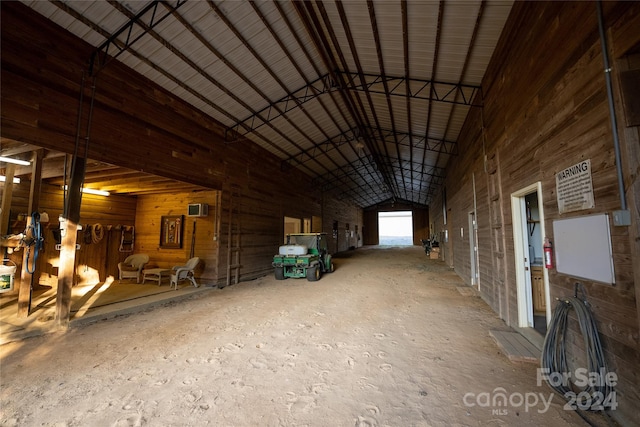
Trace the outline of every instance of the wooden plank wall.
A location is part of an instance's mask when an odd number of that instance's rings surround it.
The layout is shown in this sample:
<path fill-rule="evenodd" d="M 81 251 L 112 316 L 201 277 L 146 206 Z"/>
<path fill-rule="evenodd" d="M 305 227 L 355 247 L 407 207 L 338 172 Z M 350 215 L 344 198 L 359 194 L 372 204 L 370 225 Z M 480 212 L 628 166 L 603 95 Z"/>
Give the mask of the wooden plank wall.
<path fill-rule="evenodd" d="M 225 156 L 225 173 L 229 178 L 223 187 L 221 210 L 221 226 L 220 255 L 218 259 L 218 284 L 226 283 L 229 260 L 229 228 L 238 228 L 240 232 L 239 241 L 240 245 L 239 258 L 241 280 L 247 280 L 273 273 L 272 260 L 282 242 L 285 216 L 298 219 L 310 218 L 326 227 L 327 212 L 331 212 L 331 207 L 323 207 L 325 197 L 320 191 L 312 186 L 309 178 L 290 168 L 282 169 L 280 160 L 270 155 L 266 156 L 263 150 L 252 144 L 242 144 L 243 155 Z M 345 220 L 356 222 L 359 209 L 352 204 L 340 204 Z M 327 197 L 329 205 L 332 199 Z"/>
<path fill-rule="evenodd" d="M 357 248 L 363 246 L 363 218 L 362 209 L 357 208 L 353 203 L 347 200 L 339 200 L 327 197 L 323 201 L 323 231 L 327 233 L 329 237 L 329 249 L 331 253 L 336 253 L 346 251 L 352 248 Z M 334 237 L 333 229 L 335 223 L 337 225 L 337 232 Z"/>
<path fill-rule="evenodd" d="M 378 210 L 365 210 L 363 214 L 364 218 L 364 224 L 363 237 L 365 245 L 379 245 L 379 233 L 378 214 Z"/>
<path fill-rule="evenodd" d="M 226 150 L 223 138 L 224 128 L 206 116 L 116 61 L 112 61 L 96 78 L 96 95 L 89 146 L 87 157 L 165 177 L 202 185 L 209 188 L 220 189 L 224 178 L 223 158 L 216 154 Z M 94 48 L 23 5 L 11 2 L 2 5 L 2 135 L 8 138 L 31 143 L 45 148 L 73 154 L 76 134 L 76 122 L 82 78 L 86 76 L 86 64 Z M 85 103 L 89 102 L 89 81 L 85 85 Z M 237 148 L 227 150 L 239 154 Z M 80 155 L 84 154 L 82 145 L 79 150 Z"/>
<path fill-rule="evenodd" d="M 219 252 L 219 224 L 220 218 L 219 191 L 201 191 L 139 196 L 136 207 L 135 229 L 136 233 L 135 249 L 136 253 L 147 253 L 150 257 L 149 267 L 170 268 L 177 265 L 183 265 L 191 256 L 191 251 L 193 246 L 193 255 L 202 259 L 195 272 L 199 284 L 212 285 L 216 283 L 218 272 L 217 260 Z M 167 215 L 183 215 L 183 225 L 182 248 L 164 248 L 160 246 L 161 217 Z M 209 214 L 205 217 L 187 217 L 187 204 L 196 203 L 208 204 Z"/>
<path fill-rule="evenodd" d="M 413 245 L 422 245 L 421 239 L 428 239 L 430 235 L 429 224 L 429 210 L 426 208 L 422 209 L 418 208 L 412 208 L 413 226 Z"/>
<path fill-rule="evenodd" d="M 459 275 L 470 283 L 470 258 L 468 237 L 460 236 L 460 228 L 468 230 L 468 212 L 473 211 L 475 195 L 480 251 L 480 290 L 483 299 L 511 326 L 518 326 L 514 245 L 510 194 L 539 181 L 542 185 L 546 235 L 553 240 L 553 219 L 609 212 L 620 209 L 612 136 L 595 4 L 586 2 L 516 2 L 506 27 L 483 82 L 484 110 L 473 109 L 467 120 L 459 141 L 461 155 L 453 159 L 448 167 L 446 183 L 447 225 L 444 224 L 441 196 L 431 204 L 431 216 L 436 232 L 448 230 L 449 243 L 440 243 Z M 617 396 L 620 406 L 610 414 L 626 425 L 640 424 L 640 416 L 635 407 L 640 395 L 640 346 L 637 297 L 638 253 L 631 248 L 637 245 L 639 227 L 612 227 L 611 231 L 616 279 L 615 286 L 574 278 L 548 269 L 552 307 L 556 299 L 573 293 L 574 282 L 579 281 L 583 285 L 597 321 L 610 370 L 618 374 Z M 555 185 L 555 173 L 586 159 L 591 159 L 595 208 L 559 215 Z M 640 46 L 640 4 L 636 2 L 603 2 L 613 60 Z M 584 359 L 584 346 L 576 321 L 570 323 L 569 358 L 576 363 Z M 637 150 L 629 149 L 623 163 L 626 186 L 633 185 L 638 168 Z M 623 148 L 638 143 L 638 129 L 630 130 L 620 124 Z M 637 194 L 633 194 L 634 225 L 638 223 Z M 620 112 L 619 123 L 624 121 Z"/>
<path fill-rule="evenodd" d="M 224 283 L 226 278 L 228 217 L 229 210 L 221 208 L 222 192 L 214 190 L 146 195 L 134 197 L 112 195 L 108 197 L 84 195 L 81 213 L 81 223 L 86 228 L 78 233 L 78 241 L 83 245 L 77 253 L 77 284 L 94 284 L 105 280 L 110 276 L 118 278 L 117 263 L 123 260 L 131 252 L 120 252 L 121 226 L 135 226 L 134 253 L 147 253 L 150 257 L 149 267 L 169 268 L 182 264 L 190 257 L 194 226 L 195 230 L 194 256 L 200 257 L 202 261 L 195 272 L 199 283 L 212 286 Z M 250 192 L 246 187 L 247 194 L 239 193 L 239 208 L 242 237 L 241 252 L 241 281 L 272 273 L 271 260 L 277 248 L 283 225 L 280 207 L 270 202 L 274 194 L 264 191 Z M 49 214 L 51 221 L 45 228 L 45 249 L 39 256 L 38 270 L 41 275 L 40 284 L 52 286 L 57 286 L 57 252 L 54 248 L 55 243 L 51 229 L 58 228 L 58 217 L 62 212 L 62 190 L 52 186 L 44 186 L 40 210 Z M 160 230 L 161 218 L 165 215 L 183 215 L 182 248 L 160 248 Z M 355 225 L 361 230 L 361 220 L 358 215 L 359 209 L 352 205 L 342 203 L 333 207 L 338 209 L 336 216 L 342 219 L 341 251 L 348 250 L 348 242 L 355 244 L 356 238 L 346 239 L 346 223 L 350 224 L 350 229 L 355 231 Z M 12 232 L 17 233 L 24 231 L 25 221 L 17 221 L 18 214 L 26 212 L 29 194 L 29 181 L 24 181 L 15 187 L 11 218 Z M 188 218 L 186 208 L 189 203 L 205 203 L 209 205 L 209 215 L 205 217 Z M 89 243 L 91 235 L 89 227 L 100 223 L 105 229 L 104 239 L 97 243 Z M 295 205 L 286 212 L 301 218 L 310 217 L 310 209 Z M 22 252 L 17 252 L 10 257 L 22 268 Z"/>
<path fill-rule="evenodd" d="M 350 226 L 362 223 L 360 210 L 349 202 L 338 202 L 335 209 L 331 196 L 325 196 L 311 185 L 311 177 L 291 167 L 284 167 L 275 155 L 246 140 L 229 143 L 224 142 L 224 126 L 114 60 L 98 75 L 89 151 L 87 157 L 136 170 L 199 185 L 212 190 L 222 190 L 220 213 L 221 220 L 217 259 L 207 261 L 202 276 L 219 284 L 226 282 L 228 237 L 230 211 L 236 212 L 230 217 L 239 224 L 241 234 L 240 271 L 241 279 L 246 280 L 272 272 L 271 260 L 281 241 L 284 215 L 302 218 L 322 217 L 324 230 L 332 228 L 327 214 Z M 76 119 L 82 76 L 93 48 L 18 2 L 2 2 L 2 55 L 1 132 L 4 137 L 67 153 L 73 153 L 76 133 Z M 170 264 L 172 259 L 157 253 L 159 263 Z M 232 193 L 238 203 L 231 209 L 226 205 Z M 143 249 L 153 251 L 153 237 Z M 342 242 L 335 249 L 344 250 L 349 247 Z M 171 209 L 165 205 L 164 212 L 179 209 L 182 205 Z M 179 259 L 185 256 L 181 252 L 173 254 Z M 150 207 L 157 218 L 160 211 Z M 143 209 L 149 209 L 145 198 Z"/>
<path fill-rule="evenodd" d="M 106 280 L 109 276 L 118 278 L 117 264 L 130 254 L 119 251 L 120 239 L 119 227 L 135 225 L 136 209 L 136 198 L 113 195 L 108 197 L 84 194 L 82 199 L 80 222 L 83 226 L 83 230 L 79 231 L 77 240 L 81 247 L 77 252 L 76 263 L 76 285 L 93 284 Z M 59 252 L 55 248 L 54 230 L 59 228 L 59 217 L 63 212 L 63 192 L 58 186 L 42 185 L 39 212 L 46 212 L 49 217 L 49 223 L 42 223 L 42 234 L 44 238 L 44 250 L 39 252 L 36 274 L 39 279 L 37 283 L 48 286 L 57 286 L 59 259 Z M 18 220 L 18 214 L 27 214 L 30 182 L 24 179 L 20 184 L 14 185 L 10 219 L 10 233 L 15 234 L 23 232 L 26 225 L 25 221 Z M 18 265 L 18 272 L 23 268 L 23 249 L 8 256 Z M 103 238 L 98 240 L 99 233 L 92 233 L 90 227 L 95 227 L 97 223 L 103 228 Z M 17 291 L 17 286 L 13 288 Z"/>

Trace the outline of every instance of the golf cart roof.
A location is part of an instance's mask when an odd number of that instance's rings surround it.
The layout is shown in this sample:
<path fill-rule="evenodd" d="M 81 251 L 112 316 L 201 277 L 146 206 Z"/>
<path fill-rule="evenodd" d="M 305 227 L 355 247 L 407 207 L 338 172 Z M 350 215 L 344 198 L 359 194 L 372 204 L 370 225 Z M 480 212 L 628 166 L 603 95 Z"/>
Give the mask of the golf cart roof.
<path fill-rule="evenodd" d="M 328 234 L 325 232 L 319 232 L 315 233 L 294 233 L 286 234 L 289 236 L 311 236 L 324 235 Z"/>

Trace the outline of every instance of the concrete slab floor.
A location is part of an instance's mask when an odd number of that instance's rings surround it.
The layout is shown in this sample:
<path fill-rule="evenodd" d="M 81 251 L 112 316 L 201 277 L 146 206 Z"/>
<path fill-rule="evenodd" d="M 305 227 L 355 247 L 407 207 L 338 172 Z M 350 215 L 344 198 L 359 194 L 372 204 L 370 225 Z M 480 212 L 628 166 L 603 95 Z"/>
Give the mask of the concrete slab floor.
<path fill-rule="evenodd" d="M 388 248 L 368 247 L 336 256 L 336 271 L 313 283 L 300 278 L 277 281 L 271 276 L 201 293 L 187 301 L 171 303 L 112 319 L 80 325 L 63 333 L 48 334 L 0 346 L 2 369 L 0 425 L 127 425 L 164 426 L 168 425 L 281 426 L 478 426 L 483 425 L 554 426 L 586 424 L 575 412 L 563 409 L 566 402 L 545 384 L 537 384 L 536 364 L 509 362 L 490 335 L 489 330 L 510 330 L 478 296 L 459 292 L 464 282 L 440 261 L 427 259 L 421 247 Z"/>

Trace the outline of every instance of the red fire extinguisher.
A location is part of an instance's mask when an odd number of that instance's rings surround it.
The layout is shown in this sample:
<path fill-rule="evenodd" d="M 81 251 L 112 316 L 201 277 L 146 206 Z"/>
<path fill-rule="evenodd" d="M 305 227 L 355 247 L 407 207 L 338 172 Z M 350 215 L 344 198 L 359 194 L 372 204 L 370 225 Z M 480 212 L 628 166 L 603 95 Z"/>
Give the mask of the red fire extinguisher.
<path fill-rule="evenodd" d="M 543 243 L 544 256 L 545 268 L 550 269 L 554 267 L 553 258 L 553 248 L 552 244 L 549 239 L 550 238 L 545 237 L 544 244 Z"/>

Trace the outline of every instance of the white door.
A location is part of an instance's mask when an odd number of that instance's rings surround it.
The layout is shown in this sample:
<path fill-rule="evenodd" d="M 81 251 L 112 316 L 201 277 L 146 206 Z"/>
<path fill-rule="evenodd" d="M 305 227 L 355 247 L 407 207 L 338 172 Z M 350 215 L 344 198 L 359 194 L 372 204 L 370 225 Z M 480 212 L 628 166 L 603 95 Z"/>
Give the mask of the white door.
<path fill-rule="evenodd" d="M 518 327 L 534 327 L 531 275 L 531 261 L 529 258 L 529 248 L 526 205 L 525 196 L 539 190 L 540 182 L 521 190 L 511 195 L 512 219 L 514 243 L 514 253 L 517 291 L 518 323 Z"/>
<path fill-rule="evenodd" d="M 477 230 L 477 225 L 475 216 L 475 212 L 469 212 L 469 230 L 470 262 L 471 285 L 476 287 L 479 291 L 480 282 L 479 281 L 479 255 L 478 251 Z"/>
<path fill-rule="evenodd" d="M 530 259 L 527 216 L 525 197 L 519 197 L 518 200 L 521 215 L 520 224 L 522 231 L 522 237 L 521 241 L 523 254 L 521 260 L 522 266 L 524 270 L 524 288 L 523 303 L 526 309 L 526 327 L 534 327 L 533 310 L 532 286 L 531 273 L 531 265 L 533 261 Z M 517 257 L 515 262 L 518 262 Z"/>

